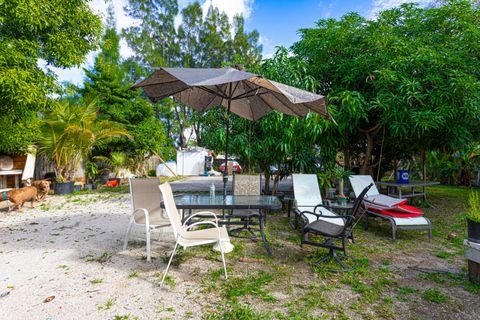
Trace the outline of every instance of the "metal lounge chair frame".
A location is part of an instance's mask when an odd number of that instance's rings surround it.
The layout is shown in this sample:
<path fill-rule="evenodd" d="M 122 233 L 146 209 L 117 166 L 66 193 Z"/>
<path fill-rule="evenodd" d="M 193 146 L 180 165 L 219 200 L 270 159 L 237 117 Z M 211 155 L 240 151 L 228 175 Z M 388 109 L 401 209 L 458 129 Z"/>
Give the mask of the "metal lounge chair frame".
<path fill-rule="evenodd" d="M 432 226 L 431 222 L 428 218 L 424 217 L 418 217 L 423 219 L 425 223 L 410 223 L 407 224 L 411 220 L 416 218 L 407 218 L 395 217 L 383 214 L 370 210 L 369 209 L 368 204 L 365 200 L 365 207 L 367 214 L 365 218 L 365 230 L 368 230 L 369 218 L 380 218 L 386 220 L 391 223 L 392 231 L 392 243 L 396 242 L 396 230 L 427 230 L 428 232 L 429 242 L 432 238 Z M 362 179 L 367 183 L 374 183 L 372 177 L 368 175 L 358 175 L 349 177 L 352 187 L 355 193 L 364 186 L 359 184 L 358 179 Z M 379 193 L 376 187 L 375 187 L 370 190 L 374 193 Z M 398 224 L 402 222 L 406 223 L 405 224 Z M 411 219 L 409 220 L 402 220 L 404 219 Z"/>
<path fill-rule="evenodd" d="M 327 210 L 331 207 L 321 204 L 317 205 L 313 211 L 304 211 L 300 213 L 308 222 L 308 218 L 304 214 L 312 214 L 317 216 L 317 221 L 303 224 L 301 233 L 301 245 L 306 244 L 329 249 L 328 255 L 314 262 L 315 266 L 332 259 L 336 261 L 341 267 L 341 269 L 329 269 L 329 271 L 336 272 L 345 272 L 356 268 L 357 262 L 354 258 L 347 255 L 346 252 L 346 243 L 350 238 L 354 244 L 353 231 L 353 224 L 361 207 L 363 197 L 368 191 L 372 185 L 372 184 L 364 189 L 360 195 L 356 199 L 352 209 L 351 215 L 345 215 L 325 216 L 322 211 L 317 211 L 317 208 L 326 208 Z M 343 227 L 337 226 L 333 227 L 337 230 L 326 230 L 324 226 L 330 224 L 332 229 L 333 225 L 327 220 L 333 220 L 335 219 L 342 219 L 344 222 Z M 308 240 L 308 235 L 309 233 L 326 237 L 325 242 L 317 242 Z M 342 261 L 350 259 L 354 262 L 350 268 Z M 333 241 L 337 239 L 341 239 L 341 246 L 335 245 Z M 339 255 L 338 251 L 342 251 Z"/>

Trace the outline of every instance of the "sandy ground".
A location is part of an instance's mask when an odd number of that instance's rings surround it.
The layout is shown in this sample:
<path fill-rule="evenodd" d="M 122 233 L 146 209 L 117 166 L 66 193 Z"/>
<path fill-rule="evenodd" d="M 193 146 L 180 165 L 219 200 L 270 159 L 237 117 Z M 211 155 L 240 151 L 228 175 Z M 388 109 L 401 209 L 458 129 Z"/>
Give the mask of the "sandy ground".
<path fill-rule="evenodd" d="M 201 314 L 199 305 L 195 303 L 195 294 L 184 295 L 194 289 L 195 283 L 185 279 L 178 281 L 174 289 L 161 289 L 158 284 L 165 265 L 159 257 L 148 264 L 142 257 L 146 255 L 144 242 L 134 242 L 127 251 L 122 252 L 123 240 L 129 217 L 129 200 L 127 195 L 84 195 L 68 199 L 64 196 L 50 196 L 47 202 L 32 210 L 27 203 L 21 212 L 7 212 L 3 202 L 0 209 L 0 295 L 5 294 L 0 299 L 0 319 L 113 319 L 117 316 L 127 316 L 131 319 L 162 319 L 168 309 L 168 316 L 180 319 Z M 167 256 L 173 246 L 171 232 L 161 233 L 161 241 L 154 244 L 152 250 L 154 256 Z M 178 280 L 184 274 L 181 266 L 172 270 L 172 275 Z M 43 302 L 49 296 L 55 296 L 51 302 Z M 142 229 L 135 232 L 140 237 Z"/>

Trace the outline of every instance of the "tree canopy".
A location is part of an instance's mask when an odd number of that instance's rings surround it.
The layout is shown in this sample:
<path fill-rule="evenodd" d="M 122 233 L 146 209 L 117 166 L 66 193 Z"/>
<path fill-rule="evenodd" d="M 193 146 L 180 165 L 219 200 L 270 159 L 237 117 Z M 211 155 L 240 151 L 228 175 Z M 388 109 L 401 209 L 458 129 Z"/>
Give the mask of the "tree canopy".
<path fill-rule="evenodd" d="M 128 156 L 142 158 L 152 151 L 161 154 L 164 150 L 166 142 L 165 128 L 156 115 L 152 104 L 143 96 L 141 91 L 132 91 L 130 87 L 132 83 L 129 73 L 141 68 L 135 60 L 125 60 L 120 57 L 120 37 L 116 30 L 116 24 L 113 12 L 113 7 L 110 3 L 105 27 L 100 46 L 101 50 L 95 58 L 94 66 L 90 69 L 85 69 L 85 75 L 84 87 L 78 91 L 88 99 L 95 99 L 99 107 L 98 117 L 121 124 L 127 129 L 132 138 L 121 137 L 104 146 L 97 152 L 106 153 L 118 151 L 126 153 Z"/>
<path fill-rule="evenodd" d="M 0 152 L 17 153 L 24 149 L 35 140 L 39 133 L 37 112 L 45 110 L 51 107 L 52 101 L 51 97 L 60 90 L 55 76 L 48 68 L 52 66 L 63 68 L 68 68 L 81 65 L 90 51 L 96 48 L 101 30 L 101 20 L 91 9 L 88 5 L 88 1 L 80 0 L 64 1 L 58 0 L 38 1 L 10 0 L 0 2 Z M 38 64 L 45 64 L 46 68 L 41 68 Z"/>
<path fill-rule="evenodd" d="M 404 4 L 396 8 L 381 12 L 376 20 L 368 20 L 355 13 L 347 14 L 338 20 L 326 19 L 318 21 L 316 27 L 300 30 L 301 40 L 293 46 L 293 53 L 308 64 L 308 71 L 320 84 L 322 93 L 328 94 L 333 113 L 339 123 L 338 130 L 331 133 L 342 136 L 339 146 L 348 154 L 357 150 L 356 157 L 364 156 L 362 172 L 370 171 L 378 162 L 382 128 L 385 128 L 386 155 L 392 158 L 419 151 L 422 146 L 427 149 L 444 148 L 455 148 L 477 138 L 480 121 L 480 8 L 473 1 L 451 0 L 426 8 L 421 8 L 414 4 Z"/>

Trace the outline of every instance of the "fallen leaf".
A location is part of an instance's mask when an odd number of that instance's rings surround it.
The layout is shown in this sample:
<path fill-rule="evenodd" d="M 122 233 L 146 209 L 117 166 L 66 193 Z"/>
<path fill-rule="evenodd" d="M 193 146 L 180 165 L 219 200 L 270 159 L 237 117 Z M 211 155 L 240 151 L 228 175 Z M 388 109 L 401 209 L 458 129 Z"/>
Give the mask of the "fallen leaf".
<path fill-rule="evenodd" d="M 55 299 L 55 296 L 49 296 L 42 302 L 46 303 L 50 302 Z"/>

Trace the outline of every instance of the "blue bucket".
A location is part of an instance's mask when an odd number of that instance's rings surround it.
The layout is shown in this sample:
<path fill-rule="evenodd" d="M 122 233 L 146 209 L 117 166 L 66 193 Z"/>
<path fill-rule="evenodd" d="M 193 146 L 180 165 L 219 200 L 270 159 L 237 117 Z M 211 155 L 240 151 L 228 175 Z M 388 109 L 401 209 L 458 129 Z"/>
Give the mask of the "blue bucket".
<path fill-rule="evenodd" d="M 408 170 L 398 170 L 397 173 L 397 182 L 399 183 L 408 184 L 409 182 L 409 174 Z"/>

